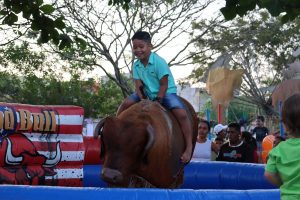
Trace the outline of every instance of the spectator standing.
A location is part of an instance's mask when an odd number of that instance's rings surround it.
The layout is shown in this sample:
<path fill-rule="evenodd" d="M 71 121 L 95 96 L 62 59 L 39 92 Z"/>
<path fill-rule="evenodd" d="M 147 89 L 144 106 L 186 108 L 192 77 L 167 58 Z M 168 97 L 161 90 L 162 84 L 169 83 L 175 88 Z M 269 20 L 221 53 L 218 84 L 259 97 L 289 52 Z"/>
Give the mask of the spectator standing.
<path fill-rule="evenodd" d="M 212 157 L 212 151 L 217 152 L 218 150 L 217 145 L 207 138 L 207 136 L 210 130 L 210 126 L 209 122 L 205 120 L 201 120 L 199 124 L 198 130 L 198 134 L 196 143 L 193 155 L 192 160 L 197 160 L 210 161 Z"/>
<path fill-rule="evenodd" d="M 220 137 L 217 136 L 214 141 L 215 143 L 216 144 L 220 146 L 222 146 L 224 143 L 224 139 Z"/>
<path fill-rule="evenodd" d="M 222 145 L 224 144 L 224 139 L 221 137 L 217 136 L 214 141 L 214 143 L 217 148 L 216 147 L 217 152 L 213 151 L 212 154 L 212 158 L 213 159 L 210 159 L 215 161 L 218 154 Z"/>
<path fill-rule="evenodd" d="M 286 133 L 288 133 L 288 138 L 285 142 L 280 142 L 276 147 L 271 150 L 267 164 L 265 168 L 265 178 L 273 184 L 280 187 L 281 200 L 300 200 L 300 94 L 298 93 L 289 97 L 284 103 L 282 110 L 282 120 Z"/>
<path fill-rule="evenodd" d="M 267 136 L 269 132 L 268 128 L 264 126 L 264 121 L 265 121 L 264 117 L 260 115 L 261 116 L 257 116 L 256 121 L 256 127 L 253 129 L 252 134 L 256 139 L 258 153 L 261 153 L 262 151 L 262 142 L 265 137 L 266 136 Z"/>
<path fill-rule="evenodd" d="M 229 142 L 226 143 L 221 146 L 219 153 L 216 159 L 218 161 L 239 162 L 244 162 L 253 163 L 254 161 L 253 155 L 254 155 L 253 149 L 241 139 L 241 128 L 239 124 L 240 123 L 230 123 L 227 129 L 227 133 L 229 138 Z"/>

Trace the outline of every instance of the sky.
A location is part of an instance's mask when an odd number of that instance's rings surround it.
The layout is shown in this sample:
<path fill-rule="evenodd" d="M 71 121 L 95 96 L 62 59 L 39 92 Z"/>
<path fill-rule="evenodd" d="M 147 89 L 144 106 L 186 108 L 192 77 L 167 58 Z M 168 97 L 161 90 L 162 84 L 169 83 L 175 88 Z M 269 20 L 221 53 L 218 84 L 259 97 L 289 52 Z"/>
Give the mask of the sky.
<path fill-rule="evenodd" d="M 183 46 L 185 41 L 188 41 L 189 39 L 187 35 L 179 37 L 167 46 L 165 46 L 157 52 L 162 57 L 163 57 L 168 63 L 171 58 L 173 58 L 172 53 L 177 53 L 175 49 L 180 49 L 180 46 Z M 179 81 L 178 80 L 183 78 L 189 76 L 194 68 L 194 66 L 193 65 L 189 65 L 187 66 L 173 66 L 172 65 L 171 70 L 176 81 L 177 82 Z M 210 6 L 210 7 L 206 9 L 206 13 L 203 14 L 203 16 L 208 17 L 221 12 L 218 10 L 225 4 L 225 0 L 217 0 L 217 2 L 211 5 Z M 87 79 L 91 77 L 96 75 L 95 74 L 102 76 L 106 74 L 99 69 L 95 71 L 95 72 L 84 75 Z M 63 78 L 68 79 L 69 75 L 67 75 Z M 0 41 L 1 41 L 5 38 L 1 37 Z"/>
<path fill-rule="evenodd" d="M 172 66 L 171 69 L 172 72 L 175 80 L 178 82 L 178 80 L 186 77 L 189 76 L 194 68 L 194 65 L 189 65 L 187 66 Z M 206 12 L 202 15 L 207 17 L 219 14 L 220 12 L 220 10 L 219 9 L 225 5 L 225 0 L 217 0 L 214 4 L 210 5 L 206 10 Z M 181 43 L 185 41 L 186 40 L 183 38 L 178 38 L 178 40 L 171 44 L 173 46 L 168 46 L 164 47 L 161 51 L 158 52 L 161 56 L 167 60 L 171 58 L 170 52 L 174 51 L 174 47 L 182 45 Z M 187 38 L 185 39 L 187 40 L 189 39 Z"/>
<path fill-rule="evenodd" d="M 168 45 L 161 48 L 157 53 L 162 57 L 168 62 L 173 58 L 172 52 L 177 54 L 176 49 L 181 49 L 181 48 L 184 44 L 184 42 L 188 41 L 190 38 L 189 39 L 187 35 L 181 35 L 172 42 L 168 44 Z M 189 65 L 185 66 L 172 66 L 171 68 L 175 81 L 178 83 L 179 80 L 186 77 L 190 75 L 195 66 L 193 65 Z M 216 0 L 216 2 L 208 7 L 202 15 L 203 16 L 207 18 L 211 17 L 220 13 L 219 9 L 224 6 L 225 2 L 225 0 Z M 101 71 L 101 69 L 97 69 L 92 73 L 86 74 L 87 78 L 97 75 L 104 76 L 105 76 L 104 72 Z M 191 47 L 190 50 L 194 50 L 193 47 Z M 159 35 L 161 33 L 157 33 L 156 38 L 158 34 Z M 113 71 L 110 72 L 113 73 Z"/>

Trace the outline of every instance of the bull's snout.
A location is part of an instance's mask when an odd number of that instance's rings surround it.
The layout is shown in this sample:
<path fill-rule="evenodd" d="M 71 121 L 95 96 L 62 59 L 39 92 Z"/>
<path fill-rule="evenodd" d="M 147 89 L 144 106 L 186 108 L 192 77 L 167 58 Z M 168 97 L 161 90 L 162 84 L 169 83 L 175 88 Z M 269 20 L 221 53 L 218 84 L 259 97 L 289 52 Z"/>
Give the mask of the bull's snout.
<path fill-rule="evenodd" d="M 107 168 L 103 168 L 101 174 L 102 179 L 108 182 L 113 183 L 122 183 L 124 179 L 122 173 L 120 171 L 113 169 Z"/>

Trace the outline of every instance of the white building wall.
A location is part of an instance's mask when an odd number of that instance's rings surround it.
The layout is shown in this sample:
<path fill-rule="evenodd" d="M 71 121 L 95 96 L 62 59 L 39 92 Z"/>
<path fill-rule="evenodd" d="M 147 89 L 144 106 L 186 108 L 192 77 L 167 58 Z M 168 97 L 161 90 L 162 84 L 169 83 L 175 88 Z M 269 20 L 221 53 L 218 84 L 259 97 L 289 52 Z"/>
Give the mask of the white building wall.
<path fill-rule="evenodd" d="M 187 101 L 191 103 L 191 104 L 194 108 L 197 113 L 200 111 L 200 105 L 201 107 L 200 98 L 200 88 L 192 88 L 188 86 L 182 88 L 179 86 L 178 85 L 177 92 L 178 90 L 177 94 L 182 97 L 186 99 Z"/>

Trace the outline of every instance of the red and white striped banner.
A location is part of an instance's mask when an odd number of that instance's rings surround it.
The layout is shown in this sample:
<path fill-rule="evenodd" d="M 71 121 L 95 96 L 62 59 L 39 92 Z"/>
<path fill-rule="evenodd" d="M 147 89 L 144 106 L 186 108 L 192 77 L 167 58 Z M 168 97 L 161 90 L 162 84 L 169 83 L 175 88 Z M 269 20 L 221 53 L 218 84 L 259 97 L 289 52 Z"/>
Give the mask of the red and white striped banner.
<path fill-rule="evenodd" d="M 9 184 L 33 184 L 69 186 L 82 186 L 83 176 L 84 146 L 82 133 L 84 113 L 84 109 L 77 106 L 54 106 L 42 105 L 36 106 L 32 105 L 16 104 L 0 103 L 0 137 L 1 139 L 0 156 L 6 159 L 0 162 L 0 183 Z"/>

